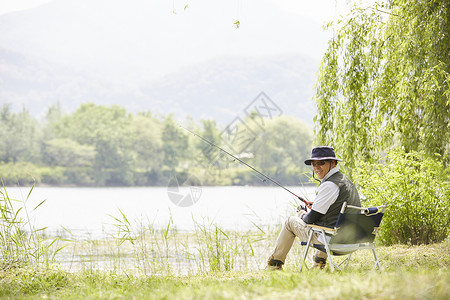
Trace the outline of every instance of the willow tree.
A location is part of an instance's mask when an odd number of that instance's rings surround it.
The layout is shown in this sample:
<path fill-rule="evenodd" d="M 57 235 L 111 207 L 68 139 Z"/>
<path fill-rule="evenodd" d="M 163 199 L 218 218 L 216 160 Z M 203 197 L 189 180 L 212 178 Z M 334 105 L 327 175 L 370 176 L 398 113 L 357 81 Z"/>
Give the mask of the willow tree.
<path fill-rule="evenodd" d="M 327 26 L 335 32 L 322 61 L 316 86 L 316 94 L 317 114 L 315 118 L 316 144 L 328 144 L 334 146 L 351 169 L 358 160 L 371 161 L 381 152 L 393 147 L 400 147 L 407 151 L 420 151 L 449 163 L 450 117 L 450 103 L 449 99 L 450 83 L 450 2 L 445 0 L 410 1 L 406 0 L 389 0 L 371 7 L 355 6 L 347 16 Z"/>

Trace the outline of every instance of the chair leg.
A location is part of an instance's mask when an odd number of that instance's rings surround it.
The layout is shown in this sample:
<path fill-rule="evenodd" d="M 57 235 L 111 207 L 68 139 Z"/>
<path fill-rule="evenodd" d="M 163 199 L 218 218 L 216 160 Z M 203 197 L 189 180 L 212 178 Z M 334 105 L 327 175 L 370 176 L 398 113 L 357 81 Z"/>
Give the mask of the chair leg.
<path fill-rule="evenodd" d="M 344 261 L 343 260 L 341 264 L 339 264 L 339 266 L 344 263 L 345 263 L 344 267 L 342 268 L 345 269 L 348 267 L 349 262 L 351 258 L 352 253 L 348 254 Z"/>
<path fill-rule="evenodd" d="M 346 262 L 345 268 L 347 268 L 351 258 L 352 254 L 351 252 L 348 257 L 347 264 Z"/>
<path fill-rule="evenodd" d="M 324 247 L 325 246 L 326 251 L 330 267 L 332 272 L 336 269 L 335 268 L 336 266 L 339 270 L 340 269 L 339 267 L 335 265 L 332 259 L 331 253 L 328 242 L 327 241 L 325 235 L 325 233 L 322 229 L 321 232 L 324 237 L 325 241 Z"/>
<path fill-rule="evenodd" d="M 306 248 L 304 252 L 303 258 L 301 262 L 300 269 L 300 273 L 302 270 L 304 265 L 306 265 L 306 259 L 310 246 L 313 232 L 314 231 L 310 230 L 307 243 Z"/>
<path fill-rule="evenodd" d="M 381 268 L 381 266 L 378 259 L 375 248 L 375 246 L 374 244 L 372 250 L 374 257 L 375 261 L 374 268 L 376 267 L 379 271 Z"/>

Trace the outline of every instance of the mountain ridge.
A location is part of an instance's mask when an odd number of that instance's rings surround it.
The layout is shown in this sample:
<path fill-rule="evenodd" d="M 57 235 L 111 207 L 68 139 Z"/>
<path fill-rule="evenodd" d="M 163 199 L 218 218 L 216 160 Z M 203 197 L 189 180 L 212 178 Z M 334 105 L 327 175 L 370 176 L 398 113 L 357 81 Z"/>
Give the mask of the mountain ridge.
<path fill-rule="evenodd" d="M 105 105 L 117 104 L 132 112 L 149 110 L 155 113 L 166 115 L 172 113 L 178 118 L 182 119 L 189 115 L 196 119 L 215 119 L 222 124 L 230 121 L 261 92 L 265 92 L 285 113 L 298 117 L 311 125 L 314 112 L 312 99 L 315 65 L 310 59 L 299 55 L 287 55 L 283 57 L 263 58 L 235 57 L 222 57 L 186 68 L 157 80 L 149 80 L 142 83 L 118 83 L 100 79 L 47 62 L 0 49 L 0 61 L 3 66 L 0 70 L 1 86 L 0 103 L 14 103 L 17 109 L 24 106 L 33 114 L 40 117 L 44 115 L 47 107 L 58 102 L 67 113 L 75 110 L 81 103 L 90 102 Z"/>

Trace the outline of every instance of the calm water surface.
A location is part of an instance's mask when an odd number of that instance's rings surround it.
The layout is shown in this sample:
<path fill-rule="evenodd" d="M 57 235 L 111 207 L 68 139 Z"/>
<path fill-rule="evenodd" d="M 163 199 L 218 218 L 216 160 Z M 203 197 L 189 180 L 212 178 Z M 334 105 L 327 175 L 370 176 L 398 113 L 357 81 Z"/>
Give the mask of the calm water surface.
<path fill-rule="evenodd" d="M 205 225 L 212 222 L 226 229 L 244 230 L 255 228 L 255 224 L 259 226 L 274 225 L 278 224 L 295 211 L 296 202 L 292 195 L 279 187 L 201 187 L 201 198 L 194 205 L 187 207 L 181 207 L 176 205 L 170 200 L 167 187 L 99 188 L 73 188 L 35 187 L 26 203 L 27 209 L 32 222 L 37 228 L 47 227 L 49 233 L 62 232 L 63 227 L 71 231 L 75 237 L 99 237 L 106 236 L 115 232 L 114 220 L 112 216 L 121 217 L 121 210 L 133 225 L 141 222 L 146 225 L 150 224 L 157 228 L 166 226 L 171 218 L 175 227 L 179 230 L 186 231 L 193 230 L 196 222 Z M 7 189 L 9 197 L 25 201 L 30 188 L 11 187 Z M 295 193 L 311 200 L 314 198 L 315 187 L 299 187 L 288 187 Z M 33 212 L 33 208 L 43 200 L 47 200 Z M 180 190 L 180 193 L 187 192 L 186 188 Z"/>

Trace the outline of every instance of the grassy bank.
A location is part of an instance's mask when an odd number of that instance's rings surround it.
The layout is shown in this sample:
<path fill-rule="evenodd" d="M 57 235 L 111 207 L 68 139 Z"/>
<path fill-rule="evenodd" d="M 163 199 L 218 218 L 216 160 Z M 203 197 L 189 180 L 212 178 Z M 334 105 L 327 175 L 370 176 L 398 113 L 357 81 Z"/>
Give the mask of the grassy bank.
<path fill-rule="evenodd" d="M 70 272 L 55 268 L 51 269 L 17 268 L 2 271 L 0 275 L 0 297 L 15 299 L 31 298 L 74 299 L 86 298 L 91 299 L 236 299 L 296 299 L 301 298 L 312 299 L 447 299 L 450 295 L 450 239 L 442 243 L 423 246 L 405 246 L 379 247 L 378 251 L 384 270 L 378 271 L 372 270 L 372 258 L 369 251 L 364 251 L 354 256 L 348 270 L 332 273 L 328 270 L 313 270 L 302 273 L 298 272 L 297 252 L 300 247 L 296 246 L 289 258 L 284 271 L 267 271 L 263 269 L 265 257 L 260 257 L 262 264 L 256 269 L 221 271 L 202 271 L 188 275 L 137 275 L 124 269 L 120 271 L 102 270 L 87 267 L 84 271 Z"/>
<path fill-rule="evenodd" d="M 16 210 L 12 199 L 3 191 L 3 199 L 0 203 L 2 218 L 0 225 L 0 297 L 7 299 L 34 299 L 39 298 L 62 299 L 250 299 L 295 299 L 299 298 L 314 299 L 448 299 L 450 295 L 450 237 L 440 243 L 418 246 L 399 245 L 377 248 L 383 271 L 373 271 L 373 257 L 369 251 L 361 251 L 354 254 L 348 269 L 342 272 L 331 273 L 328 269 L 299 272 L 302 247 L 296 244 L 289 254 L 284 271 L 265 271 L 265 263 L 275 243 L 280 227 L 262 228 L 255 225 L 254 231 L 228 231 L 207 220 L 198 221 L 193 232 L 179 232 L 171 221 L 162 228 L 155 228 L 146 220 L 130 220 L 120 211 L 112 218 L 117 231 L 102 239 L 79 239 L 66 230 L 58 236 L 47 236 L 44 229 L 36 228 L 32 225 L 25 206 Z"/>

